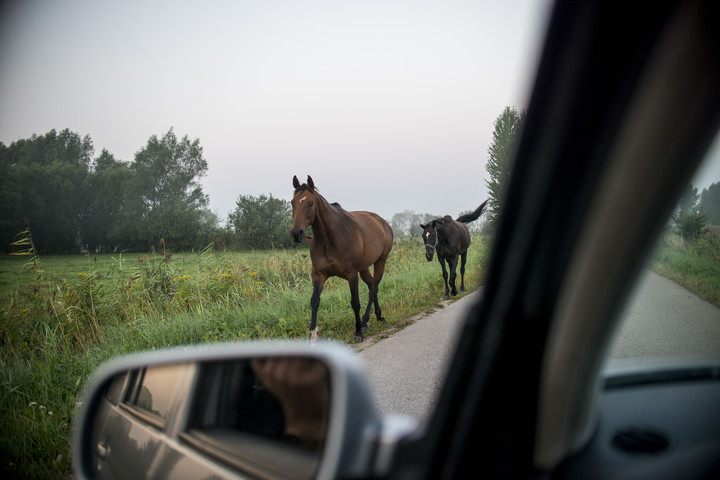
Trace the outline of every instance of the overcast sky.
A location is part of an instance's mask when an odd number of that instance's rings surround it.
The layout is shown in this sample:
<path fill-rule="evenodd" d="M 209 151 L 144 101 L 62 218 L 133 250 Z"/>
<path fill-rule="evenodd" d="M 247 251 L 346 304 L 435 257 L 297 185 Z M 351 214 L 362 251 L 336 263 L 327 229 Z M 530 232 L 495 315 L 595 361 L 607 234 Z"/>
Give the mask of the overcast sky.
<path fill-rule="evenodd" d="M 239 195 L 270 194 L 290 201 L 294 174 L 304 182 L 309 173 L 325 198 L 351 210 L 372 210 L 389 219 L 402 210 L 451 216 L 474 208 L 487 198 L 485 165 L 495 119 L 506 106 L 526 107 L 546 21 L 547 0 L 477 1 L 226 1 L 159 1 L 25 0 L 0 6 L 0 140 L 4 143 L 67 128 L 94 141 L 96 156 L 105 148 L 119 160 L 131 161 L 152 134 L 161 136 L 172 127 L 177 135 L 199 140 L 210 169 L 201 181 L 212 210 L 224 219 Z"/>

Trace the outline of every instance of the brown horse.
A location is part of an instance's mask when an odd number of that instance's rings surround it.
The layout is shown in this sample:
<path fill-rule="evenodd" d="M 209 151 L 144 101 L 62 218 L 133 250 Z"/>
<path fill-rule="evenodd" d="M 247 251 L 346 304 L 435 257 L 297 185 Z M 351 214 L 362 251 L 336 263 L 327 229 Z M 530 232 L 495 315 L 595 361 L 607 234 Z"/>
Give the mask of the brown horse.
<path fill-rule="evenodd" d="M 296 244 L 305 240 L 305 230 L 312 225 L 311 251 L 313 292 L 311 299 L 312 314 L 310 328 L 312 342 L 317 339 L 317 311 L 325 281 L 332 276 L 341 277 L 348 281 L 351 293 L 351 306 L 354 312 L 356 329 L 353 340 L 357 342 L 363 341 L 370 315 L 371 304 L 375 306 L 375 314 L 378 321 L 384 321 L 377 297 L 378 287 L 383 275 L 386 261 L 392 247 L 393 233 L 388 223 L 376 213 L 362 211 L 348 212 L 336 203 L 331 204 L 317 192 L 312 178 L 308 175 L 307 184 L 300 184 L 296 176 L 293 179 L 294 195 L 292 201 L 293 226 L 290 232 Z M 369 299 L 362 321 L 359 314 L 360 304 L 358 289 L 358 274 L 369 287 Z M 368 268 L 374 266 L 372 275 Z"/>
<path fill-rule="evenodd" d="M 437 218 L 426 224 L 420 225 L 423 230 L 423 238 L 425 242 L 426 256 L 428 262 L 432 261 L 434 252 L 437 252 L 437 258 L 441 265 L 443 277 L 445 284 L 445 298 L 449 299 L 450 291 L 448 284 L 448 273 L 445 266 L 446 260 L 450 270 L 449 281 L 453 297 L 458 293 L 455 283 L 457 275 L 456 271 L 459 255 L 461 259 L 461 292 L 465 292 L 464 279 L 465 267 L 468 249 L 471 241 L 469 232 L 466 224 L 479 218 L 486 206 L 489 200 L 485 200 L 474 212 L 463 215 L 454 220 L 448 215 L 442 218 Z"/>

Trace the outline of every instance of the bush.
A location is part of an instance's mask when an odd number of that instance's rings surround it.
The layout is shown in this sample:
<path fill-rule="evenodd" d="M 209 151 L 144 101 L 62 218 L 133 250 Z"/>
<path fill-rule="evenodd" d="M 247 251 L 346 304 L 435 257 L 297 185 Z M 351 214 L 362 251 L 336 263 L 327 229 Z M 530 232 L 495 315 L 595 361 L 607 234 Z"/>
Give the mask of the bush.
<path fill-rule="evenodd" d="M 692 241 L 697 239 L 706 234 L 708 230 L 706 226 L 707 222 L 707 216 L 700 210 L 691 211 L 682 209 L 678 212 L 674 218 L 674 221 L 679 235 L 686 241 Z"/>

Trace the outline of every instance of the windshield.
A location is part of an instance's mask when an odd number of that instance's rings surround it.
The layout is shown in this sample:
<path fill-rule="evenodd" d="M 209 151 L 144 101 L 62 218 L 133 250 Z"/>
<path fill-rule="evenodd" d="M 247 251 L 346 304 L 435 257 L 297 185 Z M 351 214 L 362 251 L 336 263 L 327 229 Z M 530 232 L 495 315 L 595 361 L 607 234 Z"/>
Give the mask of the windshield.
<path fill-rule="evenodd" d="M 717 136 L 700 168 L 684 193 L 650 256 L 631 298 L 626 305 L 621 325 L 616 335 L 610 354 L 610 365 L 619 361 L 717 356 L 720 352 L 720 136 Z"/>

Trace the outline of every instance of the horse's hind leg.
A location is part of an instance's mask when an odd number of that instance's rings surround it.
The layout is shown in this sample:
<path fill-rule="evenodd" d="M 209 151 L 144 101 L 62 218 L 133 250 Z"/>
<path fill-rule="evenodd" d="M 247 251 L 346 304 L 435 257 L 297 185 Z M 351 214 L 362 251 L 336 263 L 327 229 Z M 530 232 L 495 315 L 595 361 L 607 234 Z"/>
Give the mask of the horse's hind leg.
<path fill-rule="evenodd" d="M 364 340 L 363 334 L 367 331 L 366 320 L 362 326 L 359 313 L 360 309 L 359 291 L 358 286 L 359 283 L 357 274 L 355 274 L 348 279 L 351 295 L 351 306 L 354 313 L 356 330 L 356 331 L 352 340 L 358 343 Z"/>
<path fill-rule="evenodd" d="M 465 292 L 464 278 L 465 268 L 467 257 L 467 251 L 461 254 L 461 264 L 460 268 L 461 280 L 461 292 Z"/>
<path fill-rule="evenodd" d="M 373 302 L 374 302 L 376 318 L 378 321 L 385 322 L 385 318 L 382 316 L 382 312 L 380 307 L 378 298 L 379 286 L 384 274 L 384 270 L 386 261 L 386 256 L 377 261 L 374 265 L 373 272 L 374 285 Z M 368 309 L 369 311 L 369 304 Z"/>
<path fill-rule="evenodd" d="M 376 318 L 378 321 L 385 322 L 379 302 L 378 297 L 379 285 L 384 274 L 385 260 L 387 259 L 383 258 L 374 263 L 373 275 L 372 276 L 367 268 L 364 272 L 360 272 L 363 279 L 368 286 L 369 290 L 369 295 L 368 304 L 363 319 L 366 324 L 369 319 L 371 306 L 374 305 Z"/>
<path fill-rule="evenodd" d="M 369 292 L 369 297 L 368 304 L 362 318 L 363 330 L 364 334 L 367 330 L 367 324 L 369 320 L 370 312 L 371 305 L 373 304 L 373 297 L 374 279 L 368 268 L 360 272 L 360 276 L 364 282 L 368 286 Z"/>

